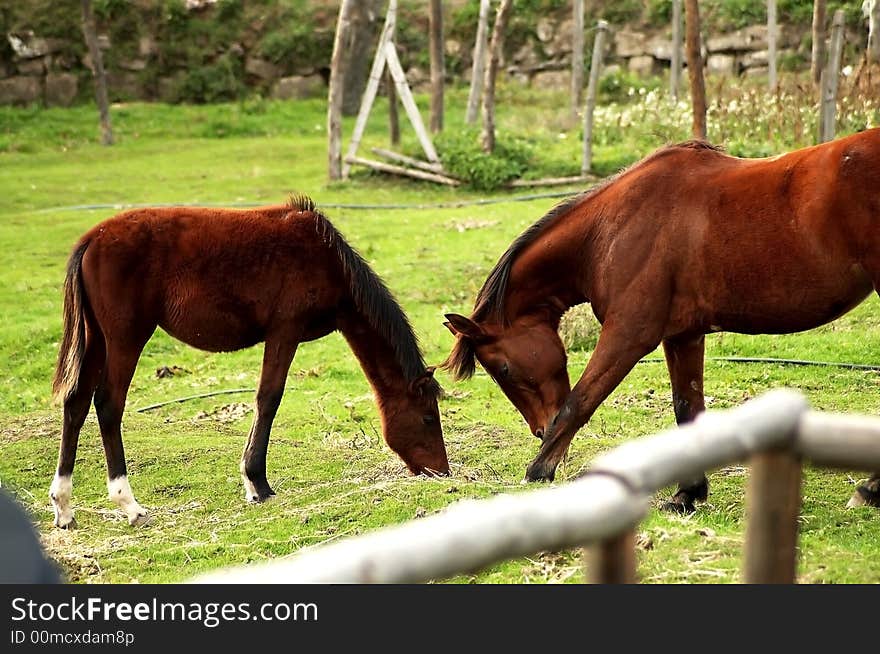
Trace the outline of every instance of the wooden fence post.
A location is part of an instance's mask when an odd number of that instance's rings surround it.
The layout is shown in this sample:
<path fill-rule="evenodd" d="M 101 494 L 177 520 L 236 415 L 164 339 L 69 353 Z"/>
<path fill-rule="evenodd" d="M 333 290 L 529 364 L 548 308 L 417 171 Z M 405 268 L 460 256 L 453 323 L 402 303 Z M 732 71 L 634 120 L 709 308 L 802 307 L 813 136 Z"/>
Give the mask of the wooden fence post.
<path fill-rule="evenodd" d="M 486 51 L 488 43 L 488 14 L 490 6 L 490 0 L 481 0 L 478 25 L 473 55 L 472 74 L 465 119 L 467 124 L 472 124 L 476 121 L 481 98 Z"/>
<path fill-rule="evenodd" d="M 673 0 L 672 27 L 672 48 L 670 72 L 670 93 L 674 101 L 678 101 L 682 68 L 682 0 Z"/>
<path fill-rule="evenodd" d="M 444 93 L 445 71 L 442 11 L 442 0 L 430 0 L 430 16 L 429 20 L 430 40 L 430 72 L 431 84 L 430 129 L 433 134 L 443 131 L 444 115 Z"/>
<path fill-rule="evenodd" d="M 587 547 L 586 556 L 586 562 L 588 579 L 589 583 L 604 584 L 632 584 L 637 582 L 636 563 L 636 535 L 635 528 L 631 528 L 616 536 Z"/>
<path fill-rule="evenodd" d="M 103 145 L 112 145 L 114 141 L 111 123 L 105 71 L 103 64 L 102 54 L 97 39 L 95 18 L 91 0 L 82 0 L 81 6 L 82 18 L 82 30 L 90 55 L 95 86 L 96 105 L 98 106 Z"/>
<path fill-rule="evenodd" d="M 768 39 L 768 88 L 771 93 L 775 92 L 777 88 L 777 33 L 778 29 L 777 22 L 777 5 L 776 0 L 767 0 L 767 17 Z"/>
<path fill-rule="evenodd" d="M 573 7 L 572 43 L 571 104 L 571 113 L 572 121 L 576 118 L 583 99 L 583 66 L 584 44 L 584 9 L 583 0 L 573 0 Z"/>
<path fill-rule="evenodd" d="M 698 0 L 685 0 L 686 22 L 686 42 L 688 71 L 690 82 L 693 112 L 692 136 L 697 139 L 707 139 L 705 82 L 703 72 L 703 62 L 701 50 L 700 20 Z"/>
<path fill-rule="evenodd" d="M 608 23 L 600 19 L 597 24 L 593 50 L 584 116 L 583 134 L 584 134 L 581 172 L 584 176 L 590 173 L 592 162 L 592 146 L 593 118 L 596 101 L 598 83 L 604 55 L 604 45 L 605 35 L 608 29 Z"/>
<path fill-rule="evenodd" d="M 495 91 L 496 79 L 502 53 L 504 37 L 509 17 L 512 10 L 513 0 L 501 0 L 496 17 L 489 49 L 489 59 L 485 74 L 483 94 L 482 111 L 483 124 L 480 138 L 482 151 L 489 154 L 493 153 L 495 146 Z"/>
<path fill-rule="evenodd" d="M 811 71 L 811 75 L 814 85 L 821 87 L 821 78 L 825 63 L 826 53 L 825 42 L 826 0 L 814 0 L 814 7 L 812 25 Z"/>
<path fill-rule="evenodd" d="M 796 578 L 798 523 L 801 500 L 800 495 L 802 466 L 799 457 L 789 449 L 785 448 L 763 452 L 752 457 L 746 502 L 747 517 L 744 572 L 744 582 L 752 584 L 781 583 L 794 583 Z"/>
<path fill-rule="evenodd" d="M 354 4 L 352 0 L 343 0 L 340 10 L 337 24 L 331 61 L 331 70 L 329 79 L 327 125 L 328 137 L 328 176 L 330 180 L 337 180 L 342 178 L 343 174 L 341 151 L 341 121 L 344 86 L 344 51 L 350 29 L 351 17 Z"/>
<path fill-rule="evenodd" d="M 836 116 L 836 99 L 841 59 L 845 19 L 844 10 L 836 10 L 832 22 L 831 50 L 828 59 L 828 64 L 823 73 L 823 79 L 820 112 L 820 129 L 819 142 L 826 142 L 834 139 Z"/>
<path fill-rule="evenodd" d="M 869 32 L 866 53 L 868 64 L 880 64 L 880 0 L 871 0 L 867 8 L 869 13 Z"/>

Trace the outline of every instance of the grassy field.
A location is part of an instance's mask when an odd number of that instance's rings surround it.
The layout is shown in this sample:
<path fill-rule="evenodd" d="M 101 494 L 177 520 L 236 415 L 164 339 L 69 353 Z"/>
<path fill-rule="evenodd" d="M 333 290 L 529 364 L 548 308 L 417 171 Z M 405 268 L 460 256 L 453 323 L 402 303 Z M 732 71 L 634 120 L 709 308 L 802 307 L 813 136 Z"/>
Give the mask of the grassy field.
<path fill-rule="evenodd" d="M 296 190 L 310 194 L 321 203 L 431 203 L 487 196 L 358 173 L 349 183 L 327 184 L 323 102 L 251 102 L 213 107 L 117 106 L 112 110 L 118 145 L 99 147 L 93 110 L 0 109 L 0 299 L 4 308 L 0 322 L 0 482 L 29 509 L 47 548 L 73 582 L 174 582 L 224 565 L 262 560 L 434 512 L 456 501 L 524 490 L 519 482 L 537 447 L 521 419 L 484 372 L 460 385 L 437 373 L 446 391 L 440 407 L 453 476 L 443 479 L 412 478 L 382 441 L 371 391 L 346 343 L 337 334 L 299 348 L 269 447 L 269 479 L 279 495 L 264 506 L 245 505 L 237 465 L 252 416 L 252 394 L 226 395 L 136 412 L 140 406 L 202 392 L 256 386 L 261 348 L 221 355 L 198 352 L 158 332 L 147 346 L 133 382 L 123 421 L 130 479 L 138 500 L 153 513 L 150 525 L 134 530 L 106 499 L 104 460 L 94 413 L 83 428 L 74 480 L 74 506 L 80 530 L 54 530 L 47 492 L 56 461 L 61 411 L 50 403 L 50 383 L 60 336 L 61 286 L 66 258 L 78 235 L 115 211 L 82 206 L 131 203 L 277 203 Z M 514 236 L 552 207 L 553 199 L 448 209 L 414 210 L 326 209 L 327 215 L 387 281 L 411 317 L 430 363 L 440 363 L 453 343 L 442 324 L 445 311 L 468 312 L 485 275 Z M 746 468 L 734 465 L 711 474 L 711 500 L 687 518 L 653 511 L 640 528 L 639 573 L 643 582 L 736 582 L 740 577 Z M 799 575 L 802 582 L 880 582 L 880 512 L 843 509 L 860 475 L 808 469 L 804 488 Z M 785 386 L 802 390 L 816 409 L 880 413 L 880 376 L 874 372 L 709 362 L 705 382 L 708 408 L 730 407 L 772 388 Z M 624 441 L 661 430 L 674 424 L 665 365 L 647 362 L 637 366 L 577 436 L 557 479 L 572 479 L 597 454 Z M 837 323 L 807 333 L 772 337 L 720 334 L 708 337 L 708 355 L 750 355 L 880 363 L 880 303 L 873 297 Z M 667 141 L 687 138 L 688 119 L 649 91 L 634 89 L 634 103 L 605 107 L 599 117 L 596 164 L 610 170 L 633 161 Z M 564 96 L 502 89 L 499 120 L 501 136 L 526 133 L 555 169 L 578 165 L 580 132 L 567 121 Z M 779 152 L 811 141 L 812 118 L 776 100 L 777 114 L 755 93 L 754 116 L 719 101 L 710 117 L 713 139 L 734 144 L 737 151 Z M 496 583 L 574 582 L 583 578 L 577 552 L 559 552 L 518 559 L 452 581 Z M 876 105 L 861 103 L 843 116 L 844 131 L 878 123 Z M 460 129 L 464 92 L 458 89 L 448 99 L 448 129 Z M 370 123 L 365 145 L 384 145 L 382 108 Z M 570 375 L 578 377 L 591 352 L 578 348 L 570 353 Z M 156 369 L 177 366 L 178 374 L 159 378 Z M 734 115 L 744 126 L 732 135 Z"/>

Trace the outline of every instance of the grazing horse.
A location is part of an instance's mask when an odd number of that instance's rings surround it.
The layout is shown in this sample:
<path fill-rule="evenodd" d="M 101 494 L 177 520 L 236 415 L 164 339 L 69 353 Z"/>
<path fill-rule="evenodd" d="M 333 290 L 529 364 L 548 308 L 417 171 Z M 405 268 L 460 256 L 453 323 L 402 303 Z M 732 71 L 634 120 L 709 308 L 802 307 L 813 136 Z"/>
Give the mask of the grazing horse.
<path fill-rule="evenodd" d="M 676 422 L 687 423 L 703 410 L 704 334 L 725 331 L 749 334 L 795 332 L 820 326 L 846 313 L 880 287 L 880 129 L 871 129 L 836 141 L 765 159 L 740 159 L 698 140 L 662 148 L 608 181 L 558 205 L 516 239 L 499 260 L 479 292 L 471 318 L 448 313 L 446 326 L 458 338 L 444 365 L 458 380 L 473 375 L 476 358 L 542 440 L 539 453 L 527 468 L 526 480 L 551 480 L 574 435 L 640 359 L 662 343 L 670 377 Z M 563 312 L 586 301 L 603 327 L 595 349 L 577 385 L 570 389 L 564 347 L 557 332 Z M 694 500 L 707 498 L 708 484 L 704 478 L 683 481 L 667 508 L 692 511 Z M 854 494 L 851 504 L 880 505 L 880 474 L 876 474 Z"/>
<path fill-rule="evenodd" d="M 54 382 L 55 394 L 63 399 L 64 413 L 58 466 L 50 491 L 58 528 L 74 525 L 70 497 L 78 437 L 93 396 L 107 463 L 109 495 L 134 525 L 146 521 L 146 512 L 135 500 L 128 481 L 120 428 L 127 392 L 140 354 L 157 326 L 189 345 L 208 351 L 232 351 L 265 342 L 255 415 L 240 465 L 247 501 L 262 502 L 274 494 L 266 478 L 266 457 L 271 426 L 283 394 L 287 374 L 298 345 L 340 330 L 358 359 L 376 394 L 386 442 L 413 473 L 445 474 L 449 471 L 438 411 L 439 386 L 426 366 L 408 319 L 383 282 L 307 197 L 295 197 L 289 204 L 248 210 L 192 208 L 150 208 L 127 211 L 95 226 L 80 239 L 69 260 L 64 288 L 64 331 Z"/>

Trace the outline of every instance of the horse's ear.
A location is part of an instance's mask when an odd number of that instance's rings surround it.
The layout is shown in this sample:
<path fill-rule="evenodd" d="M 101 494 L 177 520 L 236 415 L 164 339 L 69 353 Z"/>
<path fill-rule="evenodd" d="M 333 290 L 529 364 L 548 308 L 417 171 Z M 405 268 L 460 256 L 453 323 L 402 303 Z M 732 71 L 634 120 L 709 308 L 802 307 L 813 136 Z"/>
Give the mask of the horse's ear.
<path fill-rule="evenodd" d="M 444 314 L 447 320 L 444 324 L 453 335 L 466 337 L 475 341 L 482 339 L 485 335 L 484 330 L 477 324 L 468 318 L 458 314 Z"/>
<path fill-rule="evenodd" d="M 431 366 L 431 367 L 426 368 L 425 372 L 410 382 L 410 391 L 420 396 L 424 394 L 428 387 L 436 387 L 437 383 L 434 379 L 434 375 L 435 367 Z"/>

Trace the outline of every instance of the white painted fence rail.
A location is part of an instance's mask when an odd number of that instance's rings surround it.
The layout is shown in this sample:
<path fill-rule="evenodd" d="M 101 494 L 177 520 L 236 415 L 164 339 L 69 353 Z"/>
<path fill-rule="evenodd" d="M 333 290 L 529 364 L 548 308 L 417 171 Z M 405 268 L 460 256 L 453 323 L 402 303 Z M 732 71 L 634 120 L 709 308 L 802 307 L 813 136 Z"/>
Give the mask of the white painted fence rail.
<path fill-rule="evenodd" d="M 793 581 L 800 495 L 801 457 L 821 465 L 866 470 L 880 470 L 880 419 L 809 412 L 806 400 L 798 393 L 778 389 L 732 410 L 706 412 L 689 425 L 628 442 L 598 457 L 584 477 L 562 485 L 482 500 L 463 500 L 437 514 L 335 543 L 305 550 L 280 560 L 220 570 L 194 579 L 195 583 L 417 583 L 475 571 L 497 562 L 542 551 L 590 546 L 594 553 L 594 578 L 598 581 L 635 581 L 634 530 L 650 508 L 652 495 L 670 484 L 696 478 L 711 469 L 749 459 L 754 466 L 747 504 L 746 582 Z"/>

